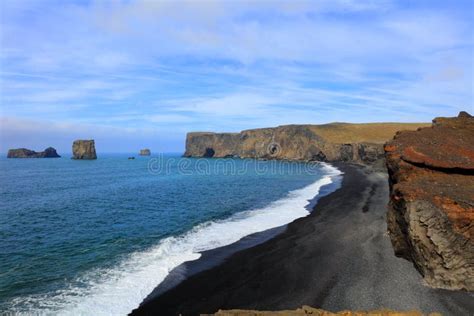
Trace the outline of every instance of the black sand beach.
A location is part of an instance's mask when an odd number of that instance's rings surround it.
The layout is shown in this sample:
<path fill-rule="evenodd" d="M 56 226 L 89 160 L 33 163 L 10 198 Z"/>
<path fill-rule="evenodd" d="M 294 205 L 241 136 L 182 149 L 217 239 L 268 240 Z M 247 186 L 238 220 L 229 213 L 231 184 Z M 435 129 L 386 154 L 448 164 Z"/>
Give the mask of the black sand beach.
<path fill-rule="evenodd" d="M 424 312 L 439 312 L 445 315 L 474 315 L 474 295 L 468 292 L 431 289 L 423 285 L 422 278 L 410 262 L 394 256 L 386 228 L 385 217 L 388 198 L 388 183 L 385 173 L 374 173 L 371 169 L 347 164 L 334 164 L 345 173 L 340 189 L 320 199 L 311 214 L 288 225 L 285 231 L 273 238 L 251 248 L 242 250 L 224 259 L 222 263 L 212 268 L 196 273 L 174 287 L 153 298 L 147 300 L 137 309 L 133 311 L 132 315 L 196 315 L 215 312 L 220 309 L 248 309 L 269 310 L 292 309 L 306 305 L 336 311 L 347 309 L 356 310 L 369 310 L 387 308 L 404 311 L 417 310 Z"/>

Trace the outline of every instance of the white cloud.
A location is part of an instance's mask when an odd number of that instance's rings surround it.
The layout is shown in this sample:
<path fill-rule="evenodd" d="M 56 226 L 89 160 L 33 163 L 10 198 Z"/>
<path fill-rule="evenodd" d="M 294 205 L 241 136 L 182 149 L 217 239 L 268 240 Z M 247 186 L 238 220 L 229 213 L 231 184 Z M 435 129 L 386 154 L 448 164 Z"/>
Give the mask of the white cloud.
<path fill-rule="evenodd" d="M 403 8 L 395 1 L 324 0 L 316 1 L 115 1 L 78 5 L 70 3 L 58 6 L 42 2 L 2 1 L 0 99 L 3 115 L 28 119 L 66 121 L 76 124 L 91 123 L 90 129 L 107 124 L 122 131 L 128 126 L 138 133 L 148 128 L 169 132 L 202 129 L 234 130 L 290 123 L 321 123 L 329 121 L 428 120 L 437 115 L 450 115 L 473 104 L 473 62 L 472 21 L 454 12 L 430 8 Z"/>
<path fill-rule="evenodd" d="M 276 100 L 267 96 L 259 94 L 239 93 L 233 94 L 199 99 L 181 100 L 172 105 L 175 111 L 180 111 L 191 112 L 197 114 L 215 116 L 256 116 L 263 112 L 263 107 Z"/>
<path fill-rule="evenodd" d="M 188 116 L 176 114 L 154 114 L 156 115 L 151 115 L 143 117 L 143 119 L 153 123 L 164 123 L 168 124 L 181 123 L 187 123 L 195 121 L 191 116 Z"/>

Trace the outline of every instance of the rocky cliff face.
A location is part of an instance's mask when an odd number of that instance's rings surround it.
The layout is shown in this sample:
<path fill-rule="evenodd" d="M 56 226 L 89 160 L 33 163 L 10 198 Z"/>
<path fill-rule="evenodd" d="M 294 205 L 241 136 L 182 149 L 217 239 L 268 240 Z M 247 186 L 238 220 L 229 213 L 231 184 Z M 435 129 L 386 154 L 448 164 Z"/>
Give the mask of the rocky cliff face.
<path fill-rule="evenodd" d="M 151 153 L 150 149 L 141 149 L 139 155 L 142 156 L 150 156 L 151 154 Z"/>
<path fill-rule="evenodd" d="M 412 261 L 430 286 L 441 288 L 474 290 L 474 118 L 462 111 L 458 118 L 435 118 L 432 127 L 398 133 L 392 141 L 385 145 L 386 161 L 389 174 L 391 194 L 388 215 L 388 227 L 393 246 L 397 255 Z"/>
<path fill-rule="evenodd" d="M 398 129 L 413 129 L 422 125 L 402 124 L 351 124 L 337 123 L 324 125 L 291 125 L 243 131 L 239 133 L 212 133 L 206 132 L 188 133 L 186 141 L 186 151 L 184 155 L 188 157 L 230 157 L 295 160 L 308 161 L 350 161 L 366 163 L 373 163 L 384 156 L 383 144 L 393 136 Z"/>
<path fill-rule="evenodd" d="M 72 159 L 97 159 L 94 140 L 75 140 L 72 147 L 73 155 Z"/>
<path fill-rule="evenodd" d="M 57 158 L 61 157 L 57 153 L 55 149 L 51 147 L 47 147 L 43 152 L 37 152 L 24 148 L 15 149 L 11 149 L 8 151 L 7 158 Z"/>

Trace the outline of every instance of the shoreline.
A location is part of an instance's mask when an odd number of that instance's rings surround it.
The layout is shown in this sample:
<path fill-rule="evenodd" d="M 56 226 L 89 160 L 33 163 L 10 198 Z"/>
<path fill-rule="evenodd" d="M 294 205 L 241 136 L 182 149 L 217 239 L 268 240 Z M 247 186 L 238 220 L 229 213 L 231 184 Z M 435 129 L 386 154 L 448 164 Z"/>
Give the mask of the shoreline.
<path fill-rule="evenodd" d="M 285 231 L 287 227 L 290 223 L 284 225 L 272 228 L 245 236 L 241 239 L 229 245 L 208 250 L 201 252 L 201 257 L 195 260 L 185 262 L 174 268 L 170 272 L 162 282 L 156 286 L 154 290 L 143 300 L 140 305 L 152 300 L 167 291 L 178 285 L 185 280 L 198 273 L 218 266 L 235 253 L 251 248 L 266 242 L 276 237 Z M 309 213 L 308 216 L 314 211 L 314 207 L 320 199 L 332 193 L 340 188 L 343 176 L 343 171 L 338 175 L 331 176 L 332 182 L 321 187 L 318 194 L 311 199 L 306 207 Z M 335 167 L 331 164 L 326 164 L 331 167 Z"/>
<path fill-rule="evenodd" d="M 385 214 L 388 197 L 387 176 L 365 167 L 341 163 L 331 164 L 344 173 L 340 188 L 326 196 L 320 195 L 319 201 L 309 215 L 280 228 L 277 234 L 271 234 L 262 242 L 252 244 L 252 235 L 245 237 L 248 247 L 233 249 L 223 256 L 211 251 L 196 261 L 180 266 L 169 275 L 176 280 L 156 288 L 138 308 L 132 311 L 132 315 L 197 315 L 201 313 L 213 313 L 220 309 L 246 309 L 271 310 L 292 309 L 305 305 L 336 311 L 345 309 L 364 310 L 387 308 L 398 310 L 418 310 L 424 312 L 440 312 L 445 315 L 462 315 L 474 310 L 473 293 L 432 289 L 422 285 L 422 279 L 411 263 L 395 256 L 386 232 Z M 210 266 L 204 262 L 211 263 L 214 257 L 214 263 Z"/>

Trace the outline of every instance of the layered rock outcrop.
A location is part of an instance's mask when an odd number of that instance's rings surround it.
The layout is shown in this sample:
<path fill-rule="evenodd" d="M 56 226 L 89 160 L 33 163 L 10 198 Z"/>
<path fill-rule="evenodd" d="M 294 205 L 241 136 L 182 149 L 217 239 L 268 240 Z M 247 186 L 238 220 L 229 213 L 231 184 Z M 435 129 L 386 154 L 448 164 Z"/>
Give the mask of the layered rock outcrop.
<path fill-rule="evenodd" d="M 366 311 L 351 311 L 347 310 L 338 312 L 332 312 L 307 306 L 304 306 L 295 310 L 271 311 L 240 310 L 220 310 L 213 314 L 202 314 L 202 316 L 208 316 L 212 315 L 217 316 L 301 316 L 305 315 L 320 316 L 422 316 L 422 312 L 416 311 L 400 312 L 386 309 L 382 310 Z M 440 313 L 430 313 L 429 316 L 440 316 Z"/>
<path fill-rule="evenodd" d="M 38 152 L 24 148 L 15 149 L 11 149 L 8 151 L 7 158 L 57 158 L 61 157 L 57 153 L 55 149 L 51 147 L 47 147 L 44 151 L 40 152 Z"/>
<path fill-rule="evenodd" d="M 139 155 L 142 156 L 150 156 L 151 154 L 151 153 L 150 149 L 141 149 Z"/>
<path fill-rule="evenodd" d="M 474 290 L 474 118 L 462 111 L 457 118 L 434 118 L 432 127 L 422 128 L 416 131 L 399 132 L 385 147 L 387 168 L 389 173 L 390 189 L 390 201 L 387 219 L 389 232 L 395 252 L 399 256 L 411 260 L 424 277 L 427 284 L 437 288 Z"/>
<path fill-rule="evenodd" d="M 94 140 L 75 140 L 73 143 L 72 149 L 73 155 L 72 159 L 85 159 L 83 160 L 97 159 Z"/>
<path fill-rule="evenodd" d="M 384 157 L 383 144 L 394 136 L 396 131 L 403 129 L 416 129 L 424 124 L 396 124 L 390 123 L 368 124 L 356 124 L 335 123 L 323 125 L 291 125 L 260 129 L 246 130 L 239 133 L 218 133 L 202 132 L 188 133 L 186 140 L 186 150 L 184 157 L 228 157 L 299 160 L 304 161 L 350 161 L 366 163 L 372 163 Z"/>

